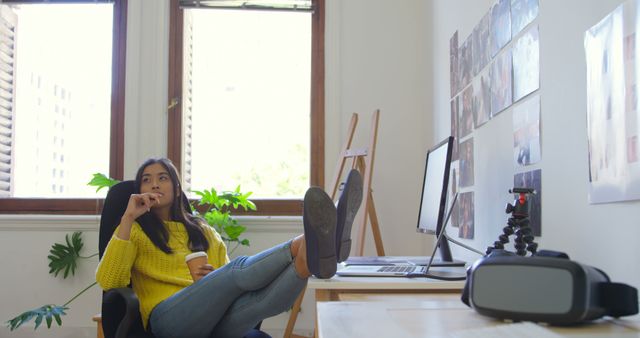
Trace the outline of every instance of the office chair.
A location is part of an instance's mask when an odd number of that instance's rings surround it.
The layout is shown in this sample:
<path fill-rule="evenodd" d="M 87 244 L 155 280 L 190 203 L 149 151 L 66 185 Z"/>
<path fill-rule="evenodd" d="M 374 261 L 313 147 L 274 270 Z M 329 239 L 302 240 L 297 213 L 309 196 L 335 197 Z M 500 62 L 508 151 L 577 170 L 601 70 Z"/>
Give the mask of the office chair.
<path fill-rule="evenodd" d="M 103 293 L 102 306 L 102 319 L 104 338 L 153 338 L 152 334 L 144 330 L 139 311 L 139 300 L 129 284 L 129 287 L 112 289 Z M 121 182 L 111 187 L 105 199 L 100 221 L 99 238 L 99 257 L 102 258 L 107 245 L 120 221 L 120 219 L 127 207 L 130 195 L 134 192 L 134 181 L 129 180 Z M 246 334 L 244 338 L 272 338 L 260 329 L 261 322 Z M 190 210 L 189 202 L 184 192 L 181 199 L 186 208 Z"/>

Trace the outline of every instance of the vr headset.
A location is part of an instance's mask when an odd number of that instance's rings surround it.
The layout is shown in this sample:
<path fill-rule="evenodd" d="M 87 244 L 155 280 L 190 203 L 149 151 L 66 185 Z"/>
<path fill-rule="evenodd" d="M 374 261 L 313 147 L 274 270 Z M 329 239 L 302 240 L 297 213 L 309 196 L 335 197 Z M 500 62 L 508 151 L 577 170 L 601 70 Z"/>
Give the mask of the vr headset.
<path fill-rule="evenodd" d="M 596 319 L 605 316 L 617 317 L 638 314 L 637 289 L 626 284 L 612 283 L 607 275 L 601 270 L 572 261 L 563 253 L 543 250 L 530 257 L 523 257 L 504 250 L 494 250 L 491 254 L 475 262 L 467 272 L 467 279 L 461 300 L 482 315 L 508 320 L 541 322 L 553 325 L 568 325 Z"/>

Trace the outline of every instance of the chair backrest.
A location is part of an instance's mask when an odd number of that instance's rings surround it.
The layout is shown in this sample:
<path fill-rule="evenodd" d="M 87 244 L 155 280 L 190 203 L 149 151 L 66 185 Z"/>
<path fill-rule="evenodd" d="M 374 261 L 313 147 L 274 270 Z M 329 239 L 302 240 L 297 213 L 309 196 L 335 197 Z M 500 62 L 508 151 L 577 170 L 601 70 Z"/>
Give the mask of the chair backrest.
<path fill-rule="evenodd" d="M 129 198 L 134 191 L 134 181 L 130 180 L 120 182 L 110 188 L 105 199 L 103 209 L 101 213 L 99 235 L 99 257 L 102 258 L 107 245 L 115 229 L 119 224 L 121 218 L 128 204 Z"/>

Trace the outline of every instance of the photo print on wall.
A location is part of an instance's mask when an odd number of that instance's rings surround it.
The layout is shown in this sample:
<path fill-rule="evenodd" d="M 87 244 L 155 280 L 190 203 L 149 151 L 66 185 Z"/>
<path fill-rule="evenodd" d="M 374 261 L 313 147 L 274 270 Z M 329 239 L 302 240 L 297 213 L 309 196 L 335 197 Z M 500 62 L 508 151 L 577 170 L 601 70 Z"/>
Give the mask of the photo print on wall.
<path fill-rule="evenodd" d="M 511 50 L 507 49 L 495 58 L 491 70 L 491 116 L 494 117 L 512 104 L 512 57 Z"/>
<path fill-rule="evenodd" d="M 511 11 L 512 33 L 512 37 L 514 37 L 525 27 L 529 24 L 537 17 L 539 9 L 539 4 L 538 0 L 511 0 Z"/>
<path fill-rule="evenodd" d="M 541 236 L 542 232 L 541 231 L 541 169 L 520 173 L 514 175 L 514 187 L 525 188 L 531 188 L 535 189 L 536 193 L 530 196 L 529 205 L 529 212 L 530 226 L 532 229 L 532 234 L 535 236 Z"/>
<path fill-rule="evenodd" d="M 536 25 L 530 29 L 515 42 L 513 46 L 513 101 L 515 102 L 539 88 L 539 43 L 538 26 Z"/>
<path fill-rule="evenodd" d="M 499 0 L 491 9 L 491 51 L 491 55 L 495 57 L 499 52 L 511 39 L 511 26 L 510 3 L 511 0 Z"/>
<path fill-rule="evenodd" d="M 459 68 L 458 59 L 458 30 L 453 35 L 450 40 L 450 89 L 451 93 L 450 94 L 452 98 L 457 94 L 459 90 L 458 85 L 458 66 Z"/>
<path fill-rule="evenodd" d="M 474 149 L 473 138 L 470 138 L 465 141 L 460 143 L 459 153 L 460 157 L 459 164 L 460 168 L 459 183 L 459 188 L 468 187 L 474 185 Z"/>
<path fill-rule="evenodd" d="M 491 61 L 492 53 L 490 42 L 490 33 L 491 13 L 487 12 L 475 27 L 472 33 L 472 37 L 473 45 L 472 49 L 473 63 L 473 72 L 474 76 L 483 70 L 487 64 Z"/>
<path fill-rule="evenodd" d="M 458 49 L 459 54 L 458 58 L 459 66 L 458 70 L 459 74 L 458 89 L 461 90 L 465 88 L 470 82 L 472 77 L 472 71 L 473 63 L 471 38 L 467 38 Z"/>
<path fill-rule="evenodd" d="M 513 109 L 514 162 L 521 167 L 539 162 L 541 158 L 540 123 L 540 95 L 534 95 L 524 101 Z"/>
<path fill-rule="evenodd" d="M 447 204 L 447 210 L 451 209 L 451 204 L 455 195 L 458 190 L 458 185 L 459 161 L 452 161 L 450 168 L 450 182 L 448 191 Z M 457 200 L 453 207 L 451 211 L 451 219 L 450 217 L 451 226 L 455 227 L 459 227 L 459 218 L 458 218 L 460 206 L 460 200 Z"/>
<path fill-rule="evenodd" d="M 460 204 L 459 215 L 458 214 L 459 220 L 458 237 L 465 239 L 474 239 L 474 192 L 466 192 L 460 194 L 458 203 Z"/>
<path fill-rule="evenodd" d="M 472 132 L 474 128 L 473 100 L 473 85 L 470 85 L 462 92 L 461 97 L 459 109 L 459 135 L 460 139 L 464 138 Z"/>
<path fill-rule="evenodd" d="M 459 156 L 459 142 L 458 121 L 459 117 L 458 116 L 459 101 L 460 95 L 458 95 L 451 100 L 451 125 L 450 123 L 451 129 L 451 134 L 454 138 L 452 149 L 452 161 L 458 160 Z"/>
<path fill-rule="evenodd" d="M 490 80 L 488 68 L 475 78 L 473 85 L 473 100 L 472 104 L 475 121 L 475 127 L 476 129 L 490 120 L 491 114 L 491 101 Z"/>
<path fill-rule="evenodd" d="M 638 0 L 626 1 L 585 33 L 585 48 L 587 71 L 587 125 L 589 172 L 589 203 L 602 203 L 640 199 L 640 163 L 638 159 L 638 132 L 640 126 L 637 108 L 638 93 L 636 68 L 635 64 L 637 55 L 635 49 L 638 44 L 638 35 L 635 30 L 638 22 Z"/>

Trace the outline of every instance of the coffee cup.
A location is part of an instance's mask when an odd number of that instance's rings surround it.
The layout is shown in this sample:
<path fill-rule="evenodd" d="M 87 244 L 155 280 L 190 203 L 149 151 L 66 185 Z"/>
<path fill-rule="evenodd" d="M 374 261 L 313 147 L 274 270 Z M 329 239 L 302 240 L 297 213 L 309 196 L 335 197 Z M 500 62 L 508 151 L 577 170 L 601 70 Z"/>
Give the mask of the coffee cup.
<path fill-rule="evenodd" d="M 195 252 L 190 254 L 185 257 L 185 261 L 189 268 L 192 278 L 196 283 L 199 279 L 203 277 L 196 274 L 201 266 L 208 263 L 207 258 L 207 253 L 202 251 L 198 251 L 200 252 Z"/>

